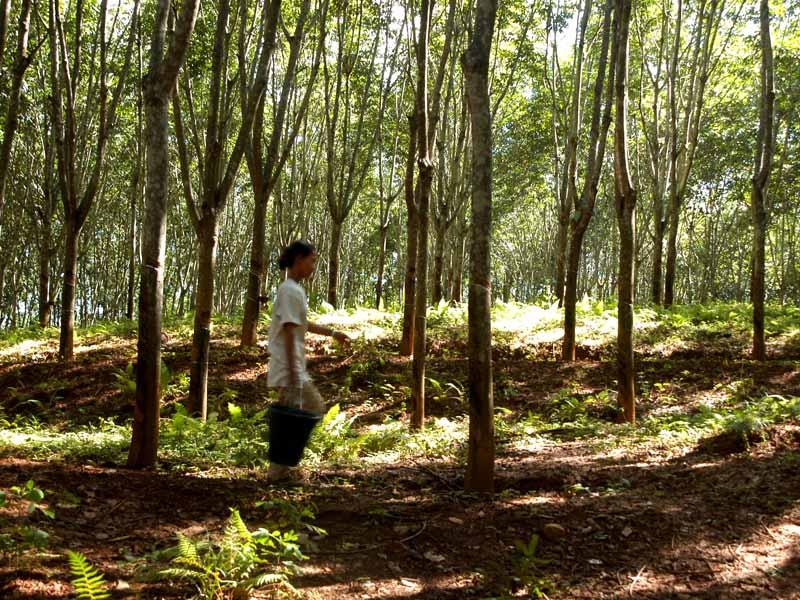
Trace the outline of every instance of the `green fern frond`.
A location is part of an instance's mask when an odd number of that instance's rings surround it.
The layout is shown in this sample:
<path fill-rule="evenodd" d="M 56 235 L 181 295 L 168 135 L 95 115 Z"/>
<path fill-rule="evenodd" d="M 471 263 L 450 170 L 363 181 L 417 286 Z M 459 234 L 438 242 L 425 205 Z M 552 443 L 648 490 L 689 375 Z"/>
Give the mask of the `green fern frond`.
<path fill-rule="evenodd" d="M 199 559 L 191 557 L 187 557 L 179 556 L 174 559 L 173 563 L 189 569 L 193 569 L 201 573 L 204 569 L 204 566 Z"/>
<path fill-rule="evenodd" d="M 178 542 L 178 556 L 184 559 L 198 561 L 197 545 L 180 533 L 177 534 Z"/>
<path fill-rule="evenodd" d="M 168 579 L 172 578 L 181 579 L 196 579 L 199 573 L 193 569 L 175 567 L 165 569 L 158 571 L 159 577 Z"/>
<path fill-rule="evenodd" d="M 104 600 L 110 597 L 102 574 L 97 568 L 90 564 L 84 555 L 78 552 L 68 551 L 68 557 L 70 566 L 70 570 L 74 578 L 72 582 L 79 600 Z"/>
<path fill-rule="evenodd" d="M 251 533 L 244 522 L 238 510 L 236 509 L 231 509 L 231 515 L 229 520 L 228 527 L 233 527 L 241 539 L 247 542 L 251 542 L 252 538 Z"/>
<path fill-rule="evenodd" d="M 247 581 L 248 588 L 259 588 L 264 586 L 287 582 L 287 579 L 284 575 L 276 573 L 266 573 L 258 576 Z"/>

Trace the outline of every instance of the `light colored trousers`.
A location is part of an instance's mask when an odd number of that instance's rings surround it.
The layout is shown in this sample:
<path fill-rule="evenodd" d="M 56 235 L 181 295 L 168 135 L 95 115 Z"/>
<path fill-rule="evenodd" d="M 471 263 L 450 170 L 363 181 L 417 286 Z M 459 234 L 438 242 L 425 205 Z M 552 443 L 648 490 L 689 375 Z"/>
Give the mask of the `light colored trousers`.
<path fill-rule="evenodd" d="M 313 382 L 307 382 L 302 385 L 302 393 L 301 391 L 302 400 L 299 406 L 295 398 L 289 398 L 289 391 L 292 388 L 279 388 L 278 399 L 278 404 L 296 408 L 300 408 L 319 415 L 323 415 L 326 411 L 326 407 L 320 393 Z"/>

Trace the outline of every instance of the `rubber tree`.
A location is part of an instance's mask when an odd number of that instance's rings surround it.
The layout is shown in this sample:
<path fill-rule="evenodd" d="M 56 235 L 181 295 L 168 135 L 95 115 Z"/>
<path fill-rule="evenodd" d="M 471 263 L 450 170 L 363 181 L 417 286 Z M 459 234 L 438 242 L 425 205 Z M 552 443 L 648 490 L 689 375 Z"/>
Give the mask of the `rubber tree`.
<path fill-rule="evenodd" d="M 6 181 L 10 166 L 13 143 L 19 124 L 21 94 L 25 75 L 39 47 L 38 44 L 33 50 L 29 49 L 30 22 L 32 7 L 32 0 L 23 0 L 18 20 L 17 35 L 17 45 L 11 75 L 11 83 L 8 93 L 8 99 L 5 107 L 5 117 L 0 144 L 0 231 L 2 231 L 3 215 L 5 203 Z M 10 0 L 0 0 L 0 68 L 2 68 L 6 34 L 10 10 Z"/>
<path fill-rule="evenodd" d="M 652 200 L 653 233 L 652 237 L 653 247 L 651 286 L 651 300 L 653 304 L 661 304 L 663 293 L 663 242 L 666 229 L 666 221 L 664 217 L 667 182 L 667 166 L 670 138 L 662 127 L 663 108 L 662 91 L 667 87 L 668 103 L 671 92 L 669 87 L 675 80 L 664 76 L 669 69 L 665 69 L 665 59 L 668 52 L 670 24 L 666 0 L 662 0 L 661 7 L 660 29 L 655 56 L 647 52 L 648 41 L 644 27 L 645 15 L 638 15 L 637 22 L 638 45 L 641 49 L 640 78 L 640 92 L 638 98 L 638 111 L 645 143 L 647 164 Z M 652 95 L 649 116 L 643 106 L 644 92 L 647 82 L 651 85 Z"/>
<path fill-rule="evenodd" d="M 615 121 L 614 144 L 615 184 L 615 207 L 620 239 L 618 281 L 618 324 L 617 347 L 618 377 L 618 400 L 627 422 L 635 424 L 635 398 L 634 379 L 635 371 L 633 347 L 633 308 L 635 236 L 634 219 L 637 191 L 633 186 L 628 155 L 628 77 L 629 31 L 632 0 L 615 0 L 615 19 L 617 23 L 617 47 L 615 65 Z"/>
<path fill-rule="evenodd" d="M 59 356 L 64 361 L 72 360 L 74 353 L 74 310 L 76 294 L 79 237 L 100 190 L 108 142 L 114 127 L 117 111 L 130 67 L 135 37 L 139 5 L 136 1 L 128 28 L 128 37 L 123 59 L 123 65 L 117 77 L 117 83 L 109 103 L 108 76 L 108 41 L 106 31 L 108 5 L 107 0 L 101 2 L 98 20 L 99 71 L 96 86 L 90 80 L 86 98 L 79 99 L 84 56 L 82 45 L 83 34 L 84 2 L 80 0 L 75 4 L 73 43 L 70 48 L 62 20 L 59 0 L 50 0 L 50 59 L 53 111 L 59 189 L 64 209 L 64 270 L 62 292 Z M 84 168 L 83 152 L 85 147 L 93 148 L 93 162 L 89 168 Z M 96 130 L 90 125 L 97 123 Z"/>
<path fill-rule="evenodd" d="M 173 108 L 183 193 L 190 219 L 198 241 L 198 266 L 188 405 L 189 411 L 205 420 L 207 413 L 207 391 L 212 315 L 214 306 L 214 286 L 219 218 L 229 198 L 262 96 L 267 84 L 268 66 L 274 50 L 282 0 L 264 0 L 262 16 L 261 46 L 257 54 L 256 69 L 248 69 L 244 64 L 240 65 L 240 77 L 252 72 L 252 78 L 242 90 L 246 95 L 242 103 L 241 120 L 235 138 L 230 132 L 233 91 L 228 74 L 228 59 L 230 51 L 230 0 L 221 0 L 218 7 L 211 65 L 208 105 L 204 141 L 196 130 L 190 131 L 196 150 L 201 188 L 197 199 L 193 189 L 186 129 L 183 124 L 180 94 L 173 96 Z M 196 116 L 190 79 L 186 74 L 183 90 L 189 110 Z M 230 154 L 226 157 L 223 150 L 231 139 L 235 139 Z M 246 27 L 246 11 L 242 10 L 238 27 Z"/>
<path fill-rule="evenodd" d="M 432 296 L 431 300 L 434 305 L 440 302 L 444 296 L 444 274 L 445 248 L 448 234 L 453 224 L 464 208 L 469 195 L 469 175 L 470 163 L 467 159 L 466 147 L 469 129 L 469 121 L 467 111 L 467 99 L 463 94 L 454 94 L 456 60 L 452 60 L 447 90 L 437 143 L 438 147 L 437 192 L 434 204 L 433 219 L 435 238 L 433 254 Z M 459 111 L 454 110 L 453 104 L 461 105 Z"/>
<path fill-rule="evenodd" d="M 751 301 L 753 305 L 753 332 L 752 353 L 753 359 L 760 361 L 766 360 L 766 353 L 764 329 L 765 278 L 765 243 L 767 228 L 767 193 L 774 153 L 774 114 L 775 96 L 773 51 L 770 30 L 770 13 L 768 0 L 761 0 L 759 13 L 761 61 L 759 101 L 759 123 L 757 134 L 753 176 L 751 186 L 751 208 L 753 227 L 751 288 Z"/>
<path fill-rule="evenodd" d="M 419 189 L 418 208 L 419 231 L 416 272 L 417 280 L 415 299 L 415 310 L 412 373 L 411 418 L 410 422 L 413 429 L 420 429 L 424 426 L 425 408 L 426 325 L 428 262 L 428 245 L 429 211 L 434 166 L 430 151 L 429 128 L 428 77 L 428 64 L 431 22 L 433 15 L 433 0 L 422 0 L 421 4 L 419 36 L 417 46 L 417 81 L 415 102 L 417 125 L 417 173 Z"/>
<path fill-rule="evenodd" d="M 38 321 L 40 328 L 49 327 L 51 320 L 53 303 L 52 294 L 51 262 L 56 249 L 53 240 L 53 222 L 57 209 L 58 196 L 55 189 L 55 179 L 54 134 L 48 112 L 43 110 L 43 121 L 40 134 L 44 163 L 44 167 L 39 187 L 41 194 L 41 201 L 32 206 L 32 219 L 37 236 L 38 254 Z"/>
<path fill-rule="evenodd" d="M 477 0 L 472 38 L 461 60 L 466 82 L 466 89 L 472 128 L 471 216 L 469 302 L 468 306 L 469 368 L 469 391 L 470 413 L 468 459 L 465 485 L 468 490 L 491 492 L 494 487 L 494 418 L 491 338 L 491 242 L 492 220 L 492 124 L 489 96 L 489 75 L 490 53 L 497 10 L 497 0 Z"/>
<path fill-rule="evenodd" d="M 336 308 L 339 304 L 340 251 L 344 224 L 361 192 L 371 163 L 380 128 L 369 122 L 368 115 L 375 77 L 375 67 L 381 35 L 374 35 L 370 44 L 359 38 L 363 33 L 365 13 L 363 0 L 354 7 L 345 2 L 336 18 L 336 40 L 337 54 L 334 74 L 332 76 L 327 55 L 323 59 L 326 148 L 325 197 L 331 219 L 329 249 L 327 302 Z M 359 78 L 354 76 L 358 68 L 366 71 L 362 87 L 355 89 Z M 359 46 L 367 49 L 366 57 L 360 57 Z M 379 91 L 379 97 L 383 97 L 383 91 Z M 382 119 L 380 111 L 377 118 Z"/>
<path fill-rule="evenodd" d="M 664 305 L 668 307 L 674 303 L 678 246 L 677 241 L 680 216 L 701 130 L 700 122 L 703 112 L 707 82 L 719 59 L 724 53 L 725 43 L 715 56 L 714 51 L 720 23 L 725 5 L 725 0 L 700 0 L 693 35 L 690 66 L 685 78 L 681 72 L 681 34 L 683 18 L 683 1 L 678 0 L 668 86 L 670 151 L 667 215 L 668 230 L 667 235 L 667 256 L 664 278 Z M 684 97 L 683 115 L 679 118 L 678 97 Z M 687 89 L 680 89 L 680 81 L 688 80 Z"/>
<path fill-rule="evenodd" d="M 413 155 L 419 166 L 420 149 L 419 145 L 421 121 L 420 110 L 419 72 L 420 66 L 419 51 L 419 42 L 416 46 L 417 74 L 417 88 L 415 92 L 415 107 L 413 116 L 409 118 L 409 136 L 416 139 L 415 145 L 410 141 L 407 167 L 405 182 L 405 197 L 407 208 L 406 249 L 406 261 L 404 281 L 404 297 L 402 331 L 400 346 L 400 356 L 410 356 L 416 347 L 415 339 L 418 323 L 417 310 L 421 303 L 417 299 L 417 291 L 422 282 L 422 275 L 419 271 L 421 253 L 426 254 L 424 260 L 426 268 L 425 283 L 427 296 L 427 233 L 424 245 L 421 239 L 422 224 L 421 219 L 421 180 L 414 182 Z M 449 1 L 447 20 L 445 24 L 443 48 L 438 63 L 436 76 L 429 96 L 425 93 L 430 99 L 426 104 L 427 119 L 427 137 L 426 145 L 432 154 L 436 146 L 442 90 L 452 46 L 457 6 L 454 0 Z M 433 2 L 427 7 L 433 11 Z M 426 297 L 422 306 L 428 306 Z M 425 74 L 428 79 L 427 63 Z"/>
<path fill-rule="evenodd" d="M 560 308 L 563 304 L 570 214 L 577 195 L 577 158 L 581 123 L 585 37 L 591 10 L 591 0 L 584 0 L 580 21 L 576 33 L 576 41 L 574 47 L 572 83 L 569 95 L 570 102 L 564 141 L 564 154 L 561 161 L 562 171 L 559 178 L 558 199 L 558 224 L 555 253 L 555 292 Z M 557 78 L 551 81 L 551 97 L 553 101 L 553 112 L 560 111 L 556 97 L 559 93 L 557 86 Z M 557 60 L 554 52 L 553 60 Z"/>
<path fill-rule="evenodd" d="M 570 223 L 571 233 L 569 243 L 564 298 L 564 335 L 562 347 L 562 360 L 575 361 L 576 343 L 576 321 L 577 283 L 584 236 L 593 215 L 604 158 L 608 131 L 611 122 L 614 88 L 614 71 L 616 44 L 613 44 L 610 62 L 611 66 L 605 96 L 605 106 L 603 111 L 603 100 L 611 32 L 612 0 L 607 0 L 604 12 L 602 30 L 602 39 L 594 88 L 591 122 L 587 151 L 584 185 L 580 197 L 576 196 Z"/>
<path fill-rule="evenodd" d="M 200 4 L 200 0 L 187 0 L 181 4 L 179 15 L 173 18 L 171 0 L 158 0 L 155 10 L 147 72 L 142 81 L 145 117 L 146 174 L 144 219 L 142 237 L 142 259 L 138 305 L 138 330 L 136 380 L 136 400 L 127 465 L 132 468 L 142 468 L 154 465 L 157 459 L 159 435 L 161 371 L 161 324 L 163 304 L 164 267 L 166 241 L 166 220 L 169 191 L 170 154 L 169 149 L 169 103 L 176 86 L 179 72 L 186 59 Z M 168 21 L 176 20 L 168 47 L 166 43 Z"/>
<path fill-rule="evenodd" d="M 264 121 L 264 104 L 266 96 L 262 96 L 262 102 L 256 113 L 251 137 L 246 148 L 246 160 L 254 195 L 254 210 L 248 279 L 240 344 L 244 347 L 254 346 L 258 338 L 258 324 L 260 316 L 262 285 L 266 269 L 265 254 L 267 209 L 269 201 L 293 148 L 301 127 L 305 122 L 324 47 L 329 0 L 322 0 L 317 8 L 318 34 L 311 70 L 302 98 L 291 122 L 288 118 L 290 101 L 298 85 L 297 78 L 310 4 L 308 0 L 303 1 L 293 35 L 289 39 L 289 55 L 285 68 L 279 99 L 275 110 L 271 131 L 266 135 Z M 239 46 L 240 62 L 243 62 L 244 40 L 241 36 Z"/>
<path fill-rule="evenodd" d="M 135 135 L 136 151 L 136 160 L 131 179 L 129 214 L 128 243 L 129 256 L 128 269 L 128 284 L 126 292 L 126 318 L 132 321 L 134 314 L 134 308 L 137 256 L 137 213 L 140 209 L 144 188 L 144 174 L 143 103 L 142 88 L 139 84 L 136 88 L 136 131 Z M 137 80 L 141 81 L 143 75 L 141 27 L 141 20 L 137 23 L 136 42 L 137 64 Z"/>
<path fill-rule="evenodd" d="M 390 161 L 388 171 L 384 165 L 383 149 L 384 145 L 384 129 L 380 128 L 378 142 L 378 189 L 379 203 L 378 220 L 379 248 L 375 295 L 375 304 L 376 310 L 380 310 L 383 297 L 387 243 L 392 208 L 396 199 L 407 186 L 405 179 L 393 190 L 395 180 L 398 167 L 397 162 L 400 137 L 400 125 L 404 108 L 405 92 L 411 76 L 409 71 L 403 80 L 399 93 L 395 95 L 393 112 L 394 132 L 392 136 L 390 147 Z M 398 33 L 398 37 L 395 41 L 395 50 L 393 62 L 397 61 L 397 52 L 401 46 L 400 38 L 407 23 L 407 19 L 404 14 L 403 21 L 403 26 Z M 411 160 L 410 187 L 413 200 L 413 160 Z M 386 43 L 384 51 L 387 55 L 390 38 L 388 28 L 386 34 Z M 405 156 L 413 158 L 413 150 Z M 409 142 L 415 144 L 413 133 Z"/>

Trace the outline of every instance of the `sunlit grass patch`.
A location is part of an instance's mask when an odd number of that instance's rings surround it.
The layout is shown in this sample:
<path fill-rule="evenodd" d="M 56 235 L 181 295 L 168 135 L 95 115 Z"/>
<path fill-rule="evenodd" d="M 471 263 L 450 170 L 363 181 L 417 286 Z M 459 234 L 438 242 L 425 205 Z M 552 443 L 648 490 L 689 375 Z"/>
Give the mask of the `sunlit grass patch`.
<path fill-rule="evenodd" d="M 336 327 L 355 337 L 373 341 L 392 335 L 399 334 L 402 323 L 402 313 L 387 311 L 378 311 L 374 309 L 365 307 L 359 307 L 349 309 L 312 311 L 309 316 L 310 320 L 323 325 Z"/>
<path fill-rule="evenodd" d="M 0 361 L 9 361 L 25 359 L 34 359 L 39 355 L 57 350 L 59 330 L 52 327 L 46 328 L 31 327 L 27 328 L 7 330 L 0 333 Z"/>
<path fill-rule="evenodd" d="M 130 440 L 130 427 L 116 424 L 111 420 L 102 420 L 95 424 L 66 431 L 29 420 L 17 424 L 4 421 L 0 430 L 0 455 L 20 457 L 43 461 L 60 460 L 71 462 L 122 463 Z"/>

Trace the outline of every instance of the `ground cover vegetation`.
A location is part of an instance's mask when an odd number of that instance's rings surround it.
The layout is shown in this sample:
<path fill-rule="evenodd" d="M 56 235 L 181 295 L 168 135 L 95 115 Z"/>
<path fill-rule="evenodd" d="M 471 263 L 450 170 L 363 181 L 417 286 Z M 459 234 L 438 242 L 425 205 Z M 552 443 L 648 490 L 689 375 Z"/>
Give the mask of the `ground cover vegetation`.
<path fill-rule="evenodd" d="M 0 590 L 11 597 L 544 597 L 791 597 L 797 587 L 800 300 L 798 183 L 800 14 L 795 3 L 779 0 L 446 0 L 212 0 L 0 0 Z M 281 248 L 298 237 L 312 240 L 319 251 L 318 269 L 305 283 L 316 318 L 352 335 L 350 346 L 310 339 L 310 361 L 329 408 L 305 452 L 306 487 L 269 485 L 265 480 L 269 425 L 265 328 L 282 274 L 275 263 Z"/>
<path fill-rule="evenodd" d="M 317 318 L 359 336 L 350 349 L 319 341 L 310 359 L 330 409 L 307 450 L 304 464 L 311 480 L 303 487 L 274 487 L 265 482 L 268 391 L 263 347 L 244 351 L 238 344 L 239 319 L 222 320 L 215 329 L 215 362 L 210 366 L 209 415 L 205 422 L 186 413 L 191 328 L 188 321 L 168 324 L 164 358 L 167 386 L 163 403 L 159 469 L 141 472 L 124 469 L 133 409 L 127 365 L 135 358 L 135 340 L 124 322 L 77 331 L 76 359 L 65 373 L 57 358 L 57 333 L 32 342 L 10 334 L 2 339 L 3 418 L 0 433 L 2 489 L 8 490 L 1 529 L 7 541 L 1 576 L 9 593 L 66 597 L 78 589 L 67 551 L 79 553 L 102 579 L 97 589 L 116 597 L 214 597 L 215 593 L 310 597 L 594 597 L 624 593 L 653 598 L 683 593 L 690 597 L 790 597 L 800 575 L 795 551 L 800 421 L 800 314 L 793 306 L 768 309 L 770 361 L 759 363 L 749 357 L 750 319 L 746 305 L 715 304 L 641 310 L 636 332 L 638 426 L 621 422 L 614 381 L 615 306 L 586 301 L 578 306 L 579 327 L 591 332 L 574 363 L 559 362 L 558 307 L 498 303 L 493 310 L 497 452 L 496 495 L 488 496 L 463 491 L 468 423 L 465 309 L 444 306 L 430 310 L 427 428 L 417 432 L 408 428 L 409 361 L 396 356 L 402 315 L 369 309 L 329 312 Z"/>

